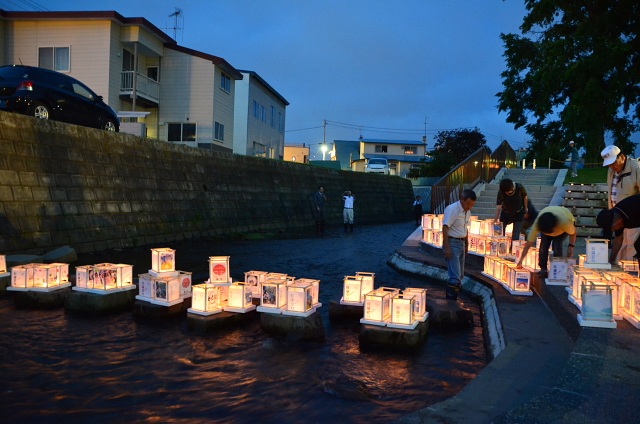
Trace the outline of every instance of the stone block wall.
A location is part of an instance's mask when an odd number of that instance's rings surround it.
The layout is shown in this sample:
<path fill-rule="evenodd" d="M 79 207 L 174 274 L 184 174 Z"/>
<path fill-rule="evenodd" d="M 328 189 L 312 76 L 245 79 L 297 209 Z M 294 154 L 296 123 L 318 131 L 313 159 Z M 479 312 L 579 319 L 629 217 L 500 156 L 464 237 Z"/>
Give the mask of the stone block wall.
<path fill-rule="evenodd" d="M 80 253 L 140 245 L 157 244 L 174 240 L 233 236 L 258 232 L 274 232 L 313 228 L 312 196 L 319 184 L 324 186 L 329 199 L 326 210 L 328 225 L 339 225 L 342 221 L 341 193 L 348 189 L 355 193 L 355 223 L 384 223 L 410 220 L 413 191 L 410 181 L 399 177 L 364 174 L 276 160 L 214 152 L 120 134 L 0 112 L 0 253 L 38 253 L 68 244 Z"/>

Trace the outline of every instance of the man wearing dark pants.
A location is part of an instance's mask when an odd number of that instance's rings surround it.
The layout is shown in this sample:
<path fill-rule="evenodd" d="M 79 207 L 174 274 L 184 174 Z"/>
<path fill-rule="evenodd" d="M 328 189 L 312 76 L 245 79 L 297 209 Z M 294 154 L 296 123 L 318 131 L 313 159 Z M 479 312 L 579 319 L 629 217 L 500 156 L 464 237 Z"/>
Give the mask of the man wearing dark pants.
<path fill-rule="evenodd" d="M 444 211 L 443 227 L 442 232 L 443 239 L 442 246 L 448 269 L 448 283 L 446 289 L 446 298 L 456 300 L 461 287 L 464 274 L 465 256 L 468 250 L 467 235 L 467 229 L 470 219 L 470 211 L 476 202 L 476 195 L 474 191 L 465 188 L 462 193 L 460 200 L 447 206 Z"/>
<path fill-rule="evenodd" d="M 611 230 L 615 235 L 613 239 L 609 261 L 612 265 L 616 263 L 616 258 L 622 246 L 624 229 L 633 228 L 640 228 L 640 194 L 627 197 L 619 202 L 611 209 L 604 209 L 598 215 L 596 221 L 598 226 L 606 230 Z M 634 240 L 629 240 L 629 242 L 634 244 L 636 252 L 640 252 L 640 236 Z"/>

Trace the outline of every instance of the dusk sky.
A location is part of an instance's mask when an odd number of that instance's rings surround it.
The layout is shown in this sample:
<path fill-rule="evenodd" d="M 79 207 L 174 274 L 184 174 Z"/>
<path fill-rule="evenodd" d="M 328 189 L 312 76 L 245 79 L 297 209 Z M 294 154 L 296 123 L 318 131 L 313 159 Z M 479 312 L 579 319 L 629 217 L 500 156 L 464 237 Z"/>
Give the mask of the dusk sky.
<path fill-rule="evenodd" d="M 361 135 L 366 138 L 406 140 L 420 140 L 427 130 L 428 149 L 432 149 L 437 131 L 476 127 L 486 136 L 489 147 L 494 148 L 505 138 L 515 149 L 526 146 L 527 135 L 506 122 L 506 113 L 498 114 L 496 93 L 502 90 L 500 74 L 505 68 L 502 44 L 498 34 L 517 32 L 525 13 L 523 0 L 275 0 L 264 2 L 253 0 L 135 0 L 92 1 L 58 0 L 0 0 L 0 8 L 15 11 L 59 11 L 114 10 L 126 17 L 143 17 L 172 37 L 182 46 L 221 57 L 238 69 L 255 71 L 288 101 L 285 140 L 287 144 L 305 143 L 312 146 L 312 160 L 323 140 L 356 140 Z M 178 9 L 182 10 L 177 29 L 172 14 Z"/>

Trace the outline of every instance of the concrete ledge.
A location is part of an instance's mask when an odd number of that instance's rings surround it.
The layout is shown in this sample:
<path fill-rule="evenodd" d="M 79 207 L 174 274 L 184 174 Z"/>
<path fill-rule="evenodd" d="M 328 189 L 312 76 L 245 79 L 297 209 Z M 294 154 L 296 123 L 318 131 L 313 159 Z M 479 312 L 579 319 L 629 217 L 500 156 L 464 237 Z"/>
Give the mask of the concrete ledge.
<path fill-rule="evenodd" d="M 419 348 L 427 338 L 429 325 L 428 320 L 424 322 L 419 322 L 415 329 L 402 329 L 379 326 L 367 324 L 362 324 L 360 328 L 359 339 L 361 348 L 369 348 L 382 347 L 400 350 L 411 350 Z"/>
<path fill-rule="evenodd" d="M 144 319 L 158 319 L 182 316 L 190 306 L 188 306 L 184 301 L 180 303 L 170 306 L 157 305 L 139 299 L 135 301 L 133 309 L 134 316 Z"/>
<path fill-rule="evenodd" d="M 331 322 L 340 322 L 353 321 L 358 322 L 364 315 L 364 307 L 357 305 L 344 305 L 334 300 L 329 302 L 329 317 Z"/>
<path fill-rule="evenodd" d="M 316 312 L 306 317 L 267 313 L 260 313 L 261 327 L 267 333 L 278 336 L 283 336 L 291 340 L 324 340 L 325 336 L 324 329 L 320 314 L 317 310 Z"/>
<path fill-rule="evenodd" d="M 225 311 L 207 316 L 200 315 L 192 313 L 187 313 L 187 325 L 189 329 L 199 333 L 207 333 L 211 331 L 245 324 L 258 318 L 258 314 L 255 309 L 244 313 L 227 312 Z"/>
<path fill-rule="evenodd" d="M 129 290 L 102 294 L 76 291 L 72 291 L 67 298 L 64 305 L 67 312 L 78 315 L 85 316 L 101 316 L 126 310 L 131 310 L 135 302 L 136 289 Z"/>
<path fill-rule="evenodd" d="M 64 305 L 67 298 L 71 292 L 71 287 L 67 287 L 48 292 L 38 291 L 18 291 L 12 292 L 15 305 L 19 308 L 38 309 L 53 309 L 61 307 Z"/>

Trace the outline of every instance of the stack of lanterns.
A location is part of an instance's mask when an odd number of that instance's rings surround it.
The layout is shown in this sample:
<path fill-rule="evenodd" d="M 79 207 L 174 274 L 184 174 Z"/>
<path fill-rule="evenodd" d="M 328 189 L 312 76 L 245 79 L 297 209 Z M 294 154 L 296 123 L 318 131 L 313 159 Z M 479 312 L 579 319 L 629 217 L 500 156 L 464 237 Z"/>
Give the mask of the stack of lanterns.
<path fill-rule="evenodd" d="M 257 307 L 258 312 L 262 312 L 272 314 L 279 314 L 292 316 L 307 317 L 316 312 L 322 305 L 319 301 L 319 290 L 320 280 L 305 278 L 297 278 L 286 274 L 255 271 L 250 271 L 250 277 L 257 279 L 256 283 L 258 288 L 260 306 Z"/>
<path fill-rule="evenodd" d="M 192 306 L 186 311 L 199 315 L 207 316 L 216 314 L 222 312 L 224 307 L 228 304 L 230 289 L 233 283 L 230 274 L 230 256 L 213 256 L 209 258 L 208 270 L 209 268 L 209 278 L 202 284 L 193 285 Z M 237 292 L 234 288 L 234 303 L 237 299 L 238 312 L 245 312 L 251 309 L 243 301 L 247 298 L 244 296 L 240 299 L 237 298 Z"/>
<path fill-rule="evenodd" d="M 139 275 L 139 293 L 136 297 L 136 299 L 162 306 L 172 306 L 183 302 L 185 298 L 191 297 L 192 293 L 191 288 L 191 272 L 179 271 L 175 269 L 176 259 L 176 255 L 175 250 L 168 248 L 155 248 L 151 249 L 152 261 L 152 266 L 147 273 Z"/>
<path fill-rule="evenodd" d="M 69 265 L 65 263 L 53 263 L 49 264 L 35 263 L 15 266 L 11 268 L 11 285 L 6 289 L 10 291 L 34 291 L 49 292 L 72 286 L 69 280 Z"/>
<path fill-rule="evenodd" d="M 99 294 L 104 294 L 135 289 L 133 282 L 133 266 L 126 264 L 100 263 L 100 264 L 80 266 L 76 267 L 76 284 L 72 289 L 75 291 L 87 292 Z"/>

